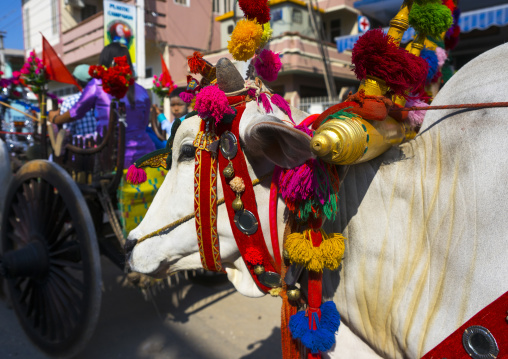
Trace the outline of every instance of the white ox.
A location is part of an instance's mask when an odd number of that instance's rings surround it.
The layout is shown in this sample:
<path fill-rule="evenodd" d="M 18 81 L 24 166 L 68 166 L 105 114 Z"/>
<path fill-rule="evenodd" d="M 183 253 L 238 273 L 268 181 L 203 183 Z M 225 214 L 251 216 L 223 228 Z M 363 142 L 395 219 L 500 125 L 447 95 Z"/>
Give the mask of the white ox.
<path fill-rule="evenodd" d="M 336 345 L 329 354 L 331 358 L 420 358 L 480 310 L 508 290 L 508 223 L 507 216 L 508 191 L 506 185 L 508 174 L 508 108 L 489 109 L 429 111 L 419 135 L 413 140 L 389 151 L 375 160 L 351 167 L 342 185 L 339 218 L 333 225 L 333 231 L 343 233 L 348 239 L 341 273 L 325 273 L 325 296 L 333 298 L 342 317 Z M 193 159 L 190 147 L 198 129 L 199 119 L 195 117 L 183 122 L 176 136 L 173 155 L 173 166 L 142 223 L 130 233 L 129 240 L 133 241 L 193 211 Z M 241 136 L 253 179 L 268 172 L 273 164 L 292 165 L 310 156 L 301 152 L 309 142 L 307 138 L 285 131 L 253 103 L 249 103 L 241 122 Z M 503 45 L 484 54 L 467 64 L 449 81 L 436 98 L 433 105 L 506 101 L 508 97 L 508 45 Z M 144 273 L 165 273 L 201 267 L 193 219 L 164 235 L 151 238 L 134 247 L 130 260 L 132 270 Z M 224 206 L 220 206 L 218 212 L 221 255 L 230 280 L 241 293 L 250 296 L 261 295 L 249 275 L 236 247 Z M 268 188 L 267 184 L 255 187 L 262 229 L 268 235 Z M 277 139 L 280 146 L 272 144 L 266 152 L 263 141 Z M 278 219 L 280 233 L 284 227 L 280 201 Z M 306 115 L 293 110 L 296 118 L 300 120 Z"/>

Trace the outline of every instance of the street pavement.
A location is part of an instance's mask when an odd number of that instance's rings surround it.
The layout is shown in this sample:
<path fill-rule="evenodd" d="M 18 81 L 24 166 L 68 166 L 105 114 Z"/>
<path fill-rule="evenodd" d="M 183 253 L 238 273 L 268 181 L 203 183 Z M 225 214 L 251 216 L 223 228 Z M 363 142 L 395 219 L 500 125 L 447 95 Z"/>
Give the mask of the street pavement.
<path fill-rule="evenodd" d="M 261 298 L 248 298 L 239 294 L 223 276 L 207 278 L 206 281 L 186 279 L 181 274 L 178 285 L 173 278 L 171 288 L 166 288 L 159 292 L 152 301 L 144 299 L 139 290 L 123 286 L 118 282 L 123 273 L 106 260 L 102 260 L 102 267 L 104 287 L 99 321 L 92 337 L 85 349 L 74 358 L 79 359 L 113 359 L 117 358 L 138 359 L 200 358 L 209 359 L 268 359 L 281 357 L 280 330 L 280 315 L 281 299 L 268 296 Z M 0 301 L 0 358 L 46 359 L 47 357 L 36 349 L 25 336 L 18 323 L 14 312 L 7 307 L 5 301 Z"/>

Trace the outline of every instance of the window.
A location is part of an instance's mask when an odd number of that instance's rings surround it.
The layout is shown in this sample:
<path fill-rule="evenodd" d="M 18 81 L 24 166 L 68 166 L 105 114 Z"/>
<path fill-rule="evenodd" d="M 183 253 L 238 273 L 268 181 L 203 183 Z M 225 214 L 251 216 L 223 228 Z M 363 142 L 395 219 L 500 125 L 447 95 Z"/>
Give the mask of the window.
<path fill-rule="evenodd" d="M 24 23 L 25 27 L 24 31 L 25 35 L 25 47 L 26 49 L 30 49 L 31 48 L 31 44 L 30 37 L 31 36 L 30 31 L 30 26 L 29 28 L 30 21 L 29 12 L 29 8 L 25 8 L 24 15 Z"/>
<path fill-rule="evenodd" d="M 271 19 L 273 22 L 277 21 L 282 20 L 282 13 L 283 9 L 274 9 L 276 10 L 271 10 Z"/>
<path fill-rule="evenodd" d="M 232 9 L 231 4 L 231 0 L 224 0 L 224 13 L 230 12 Z"/>
<path fill-rule="evenodd" d="M 303 15 L 301 10 L 299 9 L 293 9 L 292 16 L 292 21 L 293 23 L 302 24 L 303 20 Z"/>
<path fill-rule="evenodd" d="M 57 24 L 58 20 L 58 11 L 57 6 L 58 8 L 57 0 L 51 0 L 51 24 L 52 34 L 57 34 L 58 32 Z"/>
<path fill-rule="evenodd" d="M 81 10 L 81 21 L 82 21 L 96 14 L 97 12 L 97 7 L 93 5 L 85 4 L 85 5 Z"/>
<path fill-rule="evenodd" d="M 234 25 L 229 25 L 227 28 L 228 34 L 232 34 L 232 33 L 234 29 Z"/>
<path fill-rule="evenodd" d="M 186 6 L 189 6 L 189 1 L 191 0 L 174 0 L 174 3 Z"/>
<path fill-rule="evenodd" d="M 335 37 L 341 36 L 341 20 L 339 19 L 335 19 L 330 22 L 330 41 L 334 41 Z"/>
<path fill-rule="evenodd" d="M 145 70 L 145 78 L 149 78 L 153 77 L 153 71 L 152 67 L 147 67 Z"/>
<path fill-rule="evenodd" d="M 220 0 L 213 0 L 212 3 L 212 10 L 214 13 L 218 13 L 220 12 L 219 5 Z"/>

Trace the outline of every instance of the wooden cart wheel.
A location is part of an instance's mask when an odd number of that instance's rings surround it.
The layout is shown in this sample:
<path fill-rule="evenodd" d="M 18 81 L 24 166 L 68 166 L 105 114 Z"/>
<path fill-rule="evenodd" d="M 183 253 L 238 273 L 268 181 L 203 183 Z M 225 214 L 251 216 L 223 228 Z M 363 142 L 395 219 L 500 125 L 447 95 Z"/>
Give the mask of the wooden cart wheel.
<path fill-rule="evenodd" d="M 69 357 L 82 350 L 94 331 L 99 316 L 101 297 L 101 279 L 100 256 L 93 222 L 84 198 L 77 186 L 63 169 L 54 163 L 43 160 L 34 160 L 24 165 L 13 178 L 10 184 L 3 212 L 0 232 L 2 249 L 0 268 L 7 280 L 7 288 L 16 314 L 25 332 L 32 342 L 48 355 L 60 357 Z"/>

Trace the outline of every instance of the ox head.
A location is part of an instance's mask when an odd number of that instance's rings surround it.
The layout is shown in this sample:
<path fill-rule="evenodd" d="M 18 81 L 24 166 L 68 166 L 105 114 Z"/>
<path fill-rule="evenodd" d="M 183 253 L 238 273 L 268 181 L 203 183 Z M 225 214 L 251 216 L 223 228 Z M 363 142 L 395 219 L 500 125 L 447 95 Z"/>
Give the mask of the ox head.
<path fill-rule="evenodd" d="M 181 270 L 201 269 L 201 264 L 194 218 L 172 229 L 138 243 L 140 238 L 194 212 L 194 163 L 195 149 L 193 142 L 199 130 L 201 120 L 197 115 L 183 121 L 176 134 L 173 145 L 172 166 L 142 222 L 129 234 L 127 247 L 132 248 L 129 257 L 130 270 L 158 277 L 163 277 Z M 309 136 L 293 128 L 286 114 L 273 105 L 273 113 L 267 114 L 262 106 L 258 106 L 254 100 L 247 104 L 240 122 L 240 142 L 246 158 L 252 180 L 269 173 L 275 165 L 285 168 L 290 168 L 301 164 L 311 157 Z M 221 260 L 230 280 L 239 292 L 245 295 L 254 297 L 263 295 L 254 282 L 240 254 L 235 241 L 225 206 L 219 204 L 217 230 L 219 235 Z M 219 86 L 226 94 L 238 91 L 244 88 L 244 80 L 229 60 L 221 59 L 217 65 L 217 80 Z M 268 208 L 270 182 L 255 187 L 256 198 L 261 224 L 265 239 L 269 241 Z M 293 119 L 298 123 L 308 115 L 292 107 Z M 223 198 L 222 183 L 218 180 L 218 198 Z M 283 231 L 282 215 L 279 215 L 279 230 Z M 279 204 L 280 212 L 283 206 Z M 271 249 L 272 244 L 266 244 Z"/>

